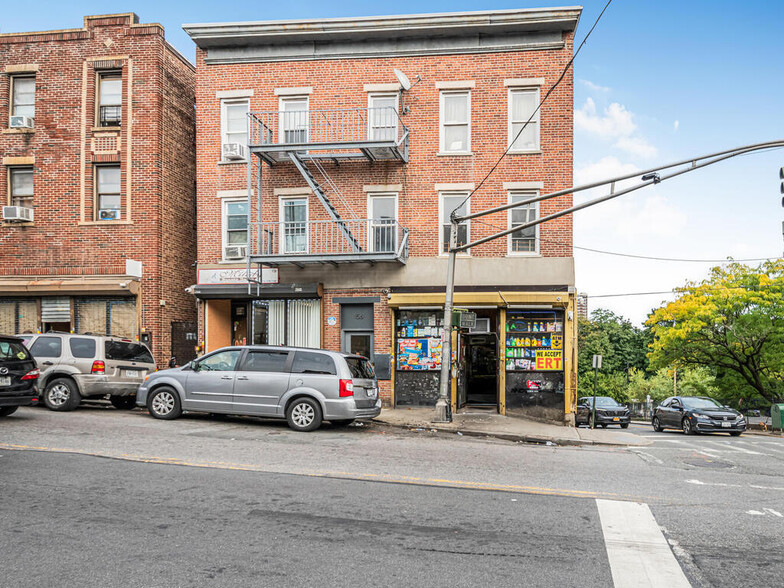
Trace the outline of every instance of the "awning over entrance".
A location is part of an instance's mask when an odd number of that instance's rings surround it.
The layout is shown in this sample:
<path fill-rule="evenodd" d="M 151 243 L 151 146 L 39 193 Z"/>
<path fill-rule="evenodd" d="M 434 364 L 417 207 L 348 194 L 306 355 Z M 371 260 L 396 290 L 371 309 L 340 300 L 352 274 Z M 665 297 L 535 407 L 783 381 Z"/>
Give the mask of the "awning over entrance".
<path fill-rule="evenodd" d="M 134 296 L 138 293 L 140 284 L 138 279 L 122 275 L 116 276 L 104 276 L 96 277 L 88 276 L 31 278 L 27 277 L 0 277 L 0 293 L 5 296 L 10 295 L 42 295 L 63 294 L 82 295 L 86 294 L 97 295 Z"/>
<path fill-rule="evenodd" d="M 248 284 L 202 284 L 194 286 L 193 292 L 197 299 L 236 299 L 241 300 L 283 298 L 311 298 L 320 297 L 321 293 L 318 283 L 294 284 L 252 284 L 249 291 Z"/>
<path fill-rule="evenodd" d="M 569 292 L 554 292 L 488 291 L 483 292 L 454 292 L 454 306 L 488 305 L 502 307 L 531 304 L 548 304 L 554 307 L 567 307 L 569 303 Z M 445 299 L 445 293 L 391 293 L 387 304 L 391 307 L 427 305 L 438 305 L 443 306 Z"/>

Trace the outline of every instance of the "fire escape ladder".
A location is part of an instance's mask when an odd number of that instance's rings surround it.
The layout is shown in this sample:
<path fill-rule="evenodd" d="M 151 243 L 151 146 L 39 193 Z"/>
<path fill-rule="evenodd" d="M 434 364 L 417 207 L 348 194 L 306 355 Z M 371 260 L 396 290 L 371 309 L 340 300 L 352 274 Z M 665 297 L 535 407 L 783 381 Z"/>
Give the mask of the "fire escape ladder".
<path fill-rule="evenodd" d="M 305 163 L 298 156 L 296 152 L 292 151 L 288 153 L 289 157 L 327 211 L 332 220 L 334 221 L 348 242 L 354 252 L 362 252 L 363 250 L 359 242 L 354 236 L 314 176 L 307 167 Z"/>

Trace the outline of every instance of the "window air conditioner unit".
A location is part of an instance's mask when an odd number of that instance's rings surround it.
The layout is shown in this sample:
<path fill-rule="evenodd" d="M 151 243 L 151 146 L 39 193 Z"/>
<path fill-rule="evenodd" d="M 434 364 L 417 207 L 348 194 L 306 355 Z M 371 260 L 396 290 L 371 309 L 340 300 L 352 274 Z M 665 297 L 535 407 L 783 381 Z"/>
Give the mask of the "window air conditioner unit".
<path fill-rule="evenodd" d="M 19 206 L 3 206 L 3 220 L 11 221 L 33 222 L 33 209 Z"/>
<path fill-rule="evenodd" d="M 224 259 L 244 259 L 247 255 L 247 245 L 238 245 L 236 246 L 228 246 L 224 247 Z"/>
<path fill-rule="evenodd" d="M 227 143 L 222 145 L 222 153 L 223 159 L 228 160 L 246 160 L 245 146 L 239 143 Z"/>
<path fill-rule="evenodd" d="M 120 220 L 121 214 L 119 209 L 100 209 L 99 212 L 99 220 Z"/>
<path fill-rule="evenodd" d="M 26 116 L 11 116 L 9 126 L 11 128 L 34 128 L 34 118 Z"/>

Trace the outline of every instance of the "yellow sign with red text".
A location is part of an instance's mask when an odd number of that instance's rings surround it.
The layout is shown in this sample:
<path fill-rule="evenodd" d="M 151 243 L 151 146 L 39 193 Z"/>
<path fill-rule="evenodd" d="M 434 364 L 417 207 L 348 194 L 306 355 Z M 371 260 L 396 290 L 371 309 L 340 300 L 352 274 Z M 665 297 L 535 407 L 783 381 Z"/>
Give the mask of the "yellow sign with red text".
<path fill-rule="evenodd" d="M 561 350 L 536 350 L 536 371 L 559 371 L 563 369 L 563 359 Z"/>

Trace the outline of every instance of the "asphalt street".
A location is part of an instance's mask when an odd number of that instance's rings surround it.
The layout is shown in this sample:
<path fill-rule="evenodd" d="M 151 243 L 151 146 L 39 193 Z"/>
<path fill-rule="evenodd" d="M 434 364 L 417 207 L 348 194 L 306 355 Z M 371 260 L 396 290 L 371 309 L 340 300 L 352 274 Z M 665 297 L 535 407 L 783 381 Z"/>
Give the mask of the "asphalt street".
<path fill-rule="evenodd" d="M 123 412 L 104 407 L 83 407 L 72 413 L 53 413 L 41 408 L 25 408 L 0 422 L 0 564 L 3 586 L 134 586 L 339 585 L 354 584 L 462 586 L 623 586 L 623 547 L 637 548 L 632 527 L 624 536 L 612 535 L 611 512 L 615 506 L 636 505 L 644 508 L 689 583 L 694 586 L 779 585 L 784 568 L 784 440 L 774 437 L 653 433 L 649 427 L 633 425 L 630 430 L 653 441 L 652 445 L 623 448 L 541 446 L 395 429 L 374 425 L 295 434 L 280 423 L 258 419 L 191 415 L 173 422 L 156 421 L 141 411 Z"/>

